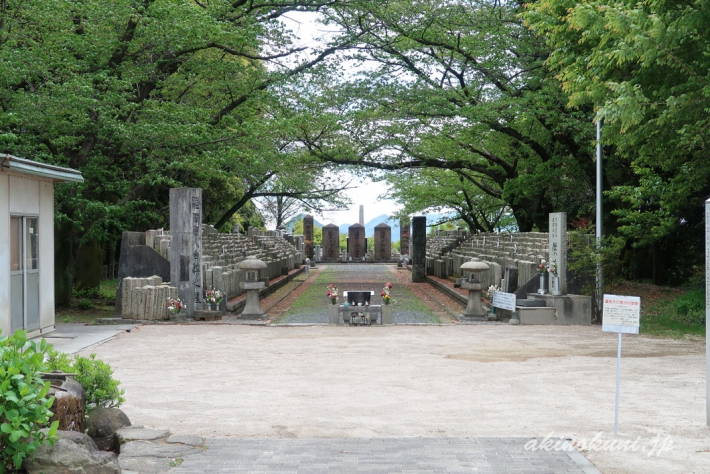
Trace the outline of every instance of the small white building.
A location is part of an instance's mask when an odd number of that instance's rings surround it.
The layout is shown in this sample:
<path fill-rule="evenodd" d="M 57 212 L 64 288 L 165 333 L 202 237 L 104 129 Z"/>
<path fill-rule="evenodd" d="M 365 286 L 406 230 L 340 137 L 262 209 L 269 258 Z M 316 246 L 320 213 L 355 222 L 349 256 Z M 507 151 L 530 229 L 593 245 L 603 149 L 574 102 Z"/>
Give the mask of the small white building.
<path fill-rule="evenodd" d="M 80 172 L 70 169 L 53 166 L 0 153 L 0 331 L 6 336 L 18 329 L 26 329 L 30 338 L 54 330 L 55 320 L 54 277 L 54 182 L 84 182 Z"/>

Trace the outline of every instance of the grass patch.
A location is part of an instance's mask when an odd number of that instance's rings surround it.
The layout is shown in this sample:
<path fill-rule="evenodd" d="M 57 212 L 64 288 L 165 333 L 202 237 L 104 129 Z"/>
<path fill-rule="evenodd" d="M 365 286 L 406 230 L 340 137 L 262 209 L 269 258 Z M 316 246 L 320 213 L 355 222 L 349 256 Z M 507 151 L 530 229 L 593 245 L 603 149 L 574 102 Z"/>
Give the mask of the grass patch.
<path fill-rule="evenodd" d="M 705 337 L 706 332 L 705 323 L 705 294 L 704 289 L 695 289 L 684 292 L 679 290 L 671 291 L 663 291 L 656 299 L 650 299 L 645 304 L 642 296 L 642 312 L 640 334 L 676 338 L 682 338 L 686 336 L 694 336 Z"/>
<path fill-rule="evenodd" d="M 101 295 L 104 299 L 111 300 L 115 301 L 116 297 L 118 283 L 116 279 L 106 280 L 100 282 L 100 288 L 99 290 Z"/>
<path fill-rule="evenodd" d="M 95 306 L 88 310 L 83 310 L 76 308 L 57 310 L 55 317 L 56 324 L 82 323 L 80 324 L 93 323 L 96 318 L 107 318 L 114 317 L 114 306 Z"/>

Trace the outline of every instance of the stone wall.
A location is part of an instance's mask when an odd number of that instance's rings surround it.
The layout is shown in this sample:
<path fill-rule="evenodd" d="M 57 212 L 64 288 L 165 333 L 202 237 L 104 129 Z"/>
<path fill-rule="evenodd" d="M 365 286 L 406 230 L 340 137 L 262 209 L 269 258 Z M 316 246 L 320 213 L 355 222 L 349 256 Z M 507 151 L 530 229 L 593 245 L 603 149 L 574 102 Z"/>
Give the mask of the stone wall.
<path fill-rule="evenodd" d="M 158 276 L 153 276 L 146 278 L 137 278 L 127 277 L 123 279 L 122 308 L 122 313 L 121 315 L 123 319 L 145 320 L 168 320 L 170 316 L 168 309 L 169 303 L 169 299 L 174 299 L 178 298 L 178 291 L 176 287 L 171 286 L 167 283 L 163 283 L 162 278 Z"/>
<path fill-rule="evenodd" d="M 238 268 L 238 264 L 248 256 L 254 256 L 266 263 L 268 267 L 260 272 L 261 278 L 273 279 L 279 276 L 288 274 L 290 270 L 299 268 L 304 259 L 304 236 L 287 234 L 283 230 L 263 231 L 250 227 L 247 235 L 236 233 L 218 233 L 212 226 L 202 225 L 202 261 L 203 288 L 208 289 L 213 288 L 218 290 L 228 299 L 241 295 L 243 291 L 239 284 L 245 280 L 244 272 Z M 171 235 L 168 231 L 159 230 L 146 231 L 146 244 L 151 246 L 169 260 Z"/>

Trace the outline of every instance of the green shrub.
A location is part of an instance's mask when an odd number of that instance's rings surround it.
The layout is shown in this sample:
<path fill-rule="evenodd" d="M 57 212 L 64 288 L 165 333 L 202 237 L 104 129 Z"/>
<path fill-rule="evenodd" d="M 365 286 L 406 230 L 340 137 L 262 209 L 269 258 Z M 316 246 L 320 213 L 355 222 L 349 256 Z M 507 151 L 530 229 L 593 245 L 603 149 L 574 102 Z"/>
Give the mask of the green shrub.
<path fill-rule="evenodd" d="M 24 459 L 32 455 L 39 446 L 45 443 L 55 444 L 58 421 L 53 422 L 46 433 L 39 431 L 46 426 L 52 414 L 50 410 L 55 397 L 46 398 L 51 384 L 42 380 L 39 374 L 45 369 L 44 364 L 45 354 L 50 347 L 43 339 L 39 345 L 34 341 L 27 342 L 26 331 L 18 331 L 9 337 L 0 337 L 0 473 L 4 473 L 9 468 L 19 469 Z"/>
<path fill-rule="evenodd" d="M 73 290 L 73 297 L 79 299 L 93 298 L 94 299 L 103 297 L 100 287 L 93 287 L 95 288 L 90 288 L 83 290 Z"/>
<path fill-rule="evenodd" d="M 705 288 L 698 289 L 689 291 L 675 300 L 674 304 L 674 308 L 677 315 L 682 321 L 689 323 L 701 325 L 705 325 L 706 307 Z"/>
<path fill-rule="evenodd" d="M 84 298 L 78 301 L 77 305 L 80 309 L 84 310 L 88 310 L 92 308 L 93 306 L 92 302 L 88 299 Z"/>
<path fill-rule="evenodd" d="M 68 355 L 51 350 L 47 362 L 50 370 L 60 370 L 64 372 L 77 374 L 75 380 L 81 384 L 85 391 L 87 404 L 86 411 L 88 412 L 97 407 L 118 407 L 126 400 L 121 396 L 126 392 L 118 387 L 121 382 L 112 377 L 113 373 L 109 364 L 95 358 L 95 354 L 91 354 L 89 358 L 77 355 L 72 360 Z"/>

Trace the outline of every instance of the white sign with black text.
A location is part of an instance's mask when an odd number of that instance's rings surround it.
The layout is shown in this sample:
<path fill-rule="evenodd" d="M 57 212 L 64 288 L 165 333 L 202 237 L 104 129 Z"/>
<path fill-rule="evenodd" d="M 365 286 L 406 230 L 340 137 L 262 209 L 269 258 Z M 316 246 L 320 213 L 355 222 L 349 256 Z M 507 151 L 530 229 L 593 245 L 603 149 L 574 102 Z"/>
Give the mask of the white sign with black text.
<path fill-rule="evenodd" d="M 493 296 L 492 306 L 498 308 L 515 311 L 516 299 L 516 295 L 512 293 L 505 293 L 501 291 L 496 291 Z"/>

